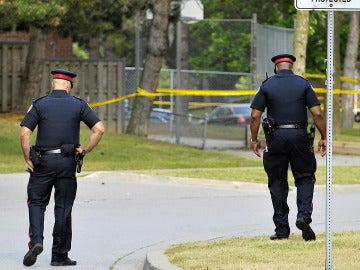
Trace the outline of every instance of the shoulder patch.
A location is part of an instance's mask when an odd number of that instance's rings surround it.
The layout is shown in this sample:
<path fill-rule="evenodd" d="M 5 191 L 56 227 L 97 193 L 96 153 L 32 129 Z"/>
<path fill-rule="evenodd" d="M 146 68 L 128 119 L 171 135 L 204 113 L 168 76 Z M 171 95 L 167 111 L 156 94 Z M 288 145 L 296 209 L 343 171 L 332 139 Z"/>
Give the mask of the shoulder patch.
<path fill-rule="evenodd" d="M 27 111 L 27 113 L 33 108 L 33 104 L 31 104 Z"/>

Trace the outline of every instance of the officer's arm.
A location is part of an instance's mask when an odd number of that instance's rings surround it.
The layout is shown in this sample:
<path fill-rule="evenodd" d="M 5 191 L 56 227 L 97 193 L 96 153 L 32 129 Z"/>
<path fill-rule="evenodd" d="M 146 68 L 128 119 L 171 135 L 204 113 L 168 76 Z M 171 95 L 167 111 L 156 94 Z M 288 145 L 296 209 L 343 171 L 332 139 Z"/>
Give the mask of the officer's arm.
<path fill-rule="evenodd" d="M 314 121 L 315 124 L 321 135 L 321 139 L 319 140 L 318 147 L 318 151 L 320 151 L 322 156 L 324 156 L 326 153 L 326 123 L 325 118 L 323 114 L 319 105 L 317 105 L 310 108 L 309 109 L 313 117 Z"/>
<path fill-rule="evenodd" d="M 259 110 L 255 109 L 252 109 L 251 116 L 250 126 L 251 136 L 252 145 L 254 153 L 258 156 L 261 157 L 261 153 L 259 152 L 260 144 L 260 143 L 257 138 L 261 120 L 261 117 L 263 112 Z"/>
<path fill-rule="evenodd" d="M 84 148 L 85 152 L 89 152 L 98 144 L 102 137 L 105 131 L 105 128 L 102 122 L 100 121 L 93 126 L 91 130 L 92 132 L 87 143 Z M 82 152 L 82 149 L 80 148 L 75 149 L 80 153 Z"/>
<path fill-rule="evenodd" d="M 28 128 L 24 126 L 21 127 L 20 136 L 20 140 L 21 146 L 25 161 L 33 170 L 33 166 L 32 162 L 30 158 L 30 142 L 32 131 Z"/>

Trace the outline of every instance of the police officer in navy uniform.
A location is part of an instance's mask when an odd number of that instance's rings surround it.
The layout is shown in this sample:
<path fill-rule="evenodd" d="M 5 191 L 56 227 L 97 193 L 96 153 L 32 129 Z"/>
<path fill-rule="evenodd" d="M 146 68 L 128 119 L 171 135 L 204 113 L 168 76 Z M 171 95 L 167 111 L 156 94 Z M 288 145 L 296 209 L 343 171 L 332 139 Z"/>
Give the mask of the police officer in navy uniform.
<path fill-rule="evenodd" d="M 76 265 L 76 261 L 69 259 L 68 254 L 71 248 L 72 233 L 71 214 L 77 188 L 75 155 L 83 156 L 94 148 L 100 141 L 104 132 L 104 125 L 86 102 L 69 94 L 73 84 L 73 79 L 77 74 L 63 69 L 57 69 L 50 72 L 53 76 L 52 85 L 53 91 L 47 96 L 38 99 L 34 101 L 21 123 L 20 141 L 25 161 L 30 168 L 30 176 L 27 188 L 29 216 L 29 250 L 24 257 L 23 264 L 29 267 L 35 263 L 38 255 L 43 251 L 43 244 L 44 214 L 50 199 L 53 186 L 55 191 L 54 195 L 55 203 L 54 211 L 55 217 L 55 223 L 53 229 L 53 237 L 51 266 L 60 266 Z M 80 124 L 82 120 L 92 131 L 88 141 L 84 147 L 80 145 L 79 140 Z M 30 146 L 31 133 L 38 126 L 35 146 Z"/>
<path fill-rule="evenodd" d="M 321 137 L 318 143 L 318 149 L 323 157 L 326 153 L 326 122 L 320 107 L 320 103 L 310 83 L 305 79 L 294 74 L 292 70 L 296 58 L 289 54 L 281 54 L 273 57 L 275 75 L 263 82 L 253 100 L 251 104 L 252 109 L 250 126 L 251 132 L 251 140 L 254 152 L 257 156 L 261 157 L 258 135 L 262 114 L 266 109 L 267 117 L 271 124 L 272 135 L 266 138 L 266 146 L 263 156 L 263 164 L 268 177 L 268 187 L 270 191 L 274 211 L 273 220 L 275 227 L 275 234 L 270 237 L 271 240 L 284 239 L 289 238 L 290 230 L 288 218 L 289 210 L 287 202 L 289 188 L 287 175 L 289 164 L 295 180 L 295 185 L 297 189 L 297 214 L 296 225 L 302 232 L 302 238 L 306 241 L 317 239 L 310 225 L 313 208 L 312 203 L 315 180 L 316 160 L 307 136 L 307 127 L 308 123 L 307 110 L 311 112 L 315 124 L 320 133 Z"/>

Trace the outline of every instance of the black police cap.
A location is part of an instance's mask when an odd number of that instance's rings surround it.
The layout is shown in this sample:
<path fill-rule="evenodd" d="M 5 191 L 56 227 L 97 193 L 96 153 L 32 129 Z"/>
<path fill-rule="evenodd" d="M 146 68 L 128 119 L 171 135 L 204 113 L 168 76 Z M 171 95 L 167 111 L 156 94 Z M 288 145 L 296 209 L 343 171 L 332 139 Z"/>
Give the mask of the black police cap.
<path fill-rule="evenodd" d="M 65 69 L 54 69 L 56 70 L 52 70 L 51 73 L 53 75 L 53 79 L 63 79 L 69 81 L 70 81 L 71 85 L 71 89 L 73 86 L 73 78 L 77 76 L 77 74 Z"/>
<path fill-rule="evenodd" d="M 294 63 L 296 61 L 296 57 L 290 54 L 279 54 L 281 55 L 277 55 L 271 58 L 271 61 L 274 62 L 275 65 L 281 62 L 285 62 Z"/>

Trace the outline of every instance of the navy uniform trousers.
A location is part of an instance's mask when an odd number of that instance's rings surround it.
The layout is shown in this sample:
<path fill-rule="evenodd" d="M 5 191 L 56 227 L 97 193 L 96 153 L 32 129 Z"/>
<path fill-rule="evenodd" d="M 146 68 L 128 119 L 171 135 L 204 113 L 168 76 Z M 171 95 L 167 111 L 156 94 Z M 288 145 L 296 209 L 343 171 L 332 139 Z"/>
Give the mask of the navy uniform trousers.
<path fill-rule="evenodd" d="M 314 154 L 311 150 L 309 142 L 307 138 L 307 129 L 275 129 L 275 130 L 268 144 L 267 150 L 264 151 L 263 162 L 264 168 L 268 176 L 268 187 L 270 191 L 272 203 L 274 208 L 273 221 L 275 225 L 275 232 L 280 236 L 289 236 L 290 230 L 288 218 L 289 210 L 287 200 L 289 188 L 288 181 L 288 169 L 290 165 L 293 176 L 295 180 L 295 185 L 297 189 L 297 209 L 298 207 L 297 219 L 304 219 L 309 225 L 312 221 L 311 217 L 313 209 L 313 196 L 315 180 L 316 162 Z"/>
<path fill-rule="evenodd" d="M 29 248 L 38 243 L 43 244 L 44 218 L 45 211 L 51 196 L 53 186 L 55 190 L 54 196 L 55 204 L 54 210 L 55 220 L 53 232 L 52 260 L 59 261 L 66 258 L 71 248 L 72 231 L 71 218 L 72 207 L 75 199 L 77 187 L 76 175 L 76 163 L 74 156 L 64 157 L 60 154 L 41 155 L 41 164 L 35 168 L 34 172 L 30 176 L 27 189 L 28 195 L 29 219 L 30 226 L 29 229 L 29 238 L 30 236 Z"/>

